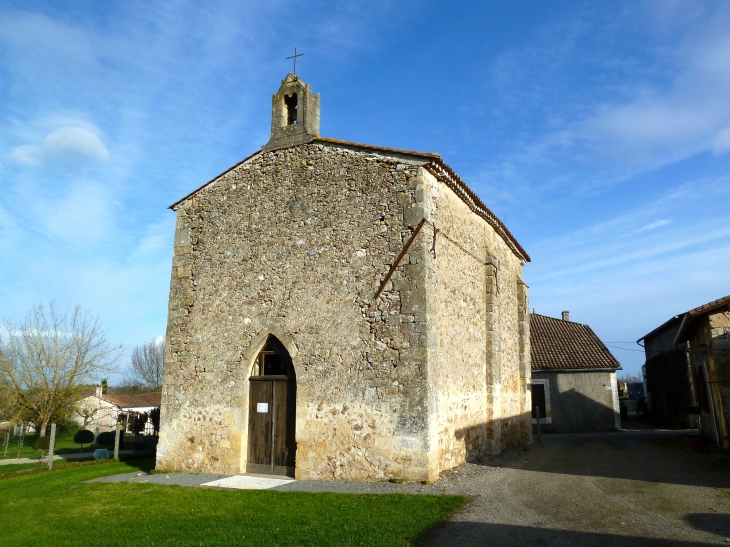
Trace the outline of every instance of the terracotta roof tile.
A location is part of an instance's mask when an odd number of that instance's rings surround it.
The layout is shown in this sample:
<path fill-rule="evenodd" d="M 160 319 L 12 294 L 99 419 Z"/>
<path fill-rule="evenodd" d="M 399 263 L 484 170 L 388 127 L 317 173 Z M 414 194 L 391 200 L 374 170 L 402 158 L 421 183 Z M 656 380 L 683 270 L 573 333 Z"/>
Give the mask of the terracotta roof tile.
<path fill-rule="evenodd" d="M 721 298 L 713 301 L 688 311 L 687 313 L 692 316 L 696 316 L 715 309 L 726 305 L 730 305 L 730 295 Z"/>
<path fill-rule="evenodd" d="M 617 369 L 622 368 L 620 364 L 588 325 L 573 322 L 536 314 L 530 314 L 531 370 L 608 369 Z"/>
<path fill-rule="evenodd" d="M 114 405 L 120 408 L 155 407 L 159 407 L 161 403 L 161 393 L 157 392 L 152 393 L 138 394 L 102 394 L 101 399 Z"/>

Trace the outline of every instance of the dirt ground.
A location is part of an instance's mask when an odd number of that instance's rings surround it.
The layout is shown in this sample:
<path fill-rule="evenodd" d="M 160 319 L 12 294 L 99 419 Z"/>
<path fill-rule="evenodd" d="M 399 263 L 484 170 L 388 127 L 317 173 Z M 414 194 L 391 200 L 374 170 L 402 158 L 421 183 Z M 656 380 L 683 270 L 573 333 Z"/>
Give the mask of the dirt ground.
<path fill-rule="evenodd" d="M 442 492 L 466 493 L 475 497 L 465 508 L 430 532 L 419 545 L 428 546 L 503 546 L 536 545 L 545 546 L 622 545 L 637 546 L 730 544 L 730 472 L 727 454 L 690 452 L 685 449 L 682 435 L 668 432 L 635 431 L 598 434 L 543 436 L 543 444 L 521 451 L 513 451 L 480 464 L 467 464 L 444 477 Z"/>

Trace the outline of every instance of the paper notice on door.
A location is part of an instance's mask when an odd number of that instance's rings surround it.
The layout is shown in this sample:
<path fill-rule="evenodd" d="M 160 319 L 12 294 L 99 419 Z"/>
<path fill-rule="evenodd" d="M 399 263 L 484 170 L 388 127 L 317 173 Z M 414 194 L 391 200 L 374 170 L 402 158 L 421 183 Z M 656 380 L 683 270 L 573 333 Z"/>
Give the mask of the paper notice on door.
<path fill-rule="evenodd" d="M 268 413 L 268 403 L 257 403 L 257 413 Z"/>

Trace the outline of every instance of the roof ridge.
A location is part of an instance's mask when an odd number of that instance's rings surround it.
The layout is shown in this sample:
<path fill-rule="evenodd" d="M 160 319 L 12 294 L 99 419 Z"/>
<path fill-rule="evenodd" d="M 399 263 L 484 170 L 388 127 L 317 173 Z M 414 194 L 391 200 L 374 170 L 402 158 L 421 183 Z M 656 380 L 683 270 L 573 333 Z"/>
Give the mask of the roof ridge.
<path fill-rule="evenodd" d="M 412 151 L 403 149 L 399 149 L 355 142 L 323 137 L 318 137 L 307 143 L 301 143 L 304 144 L 310 144 L 313 142 L 318 142 L 343 145 L 347 146 L 379 151 L 390 152 L 408 155 L 431 158 L 441 158 L 440 154 L 433 152 L 428 152 Z"/>
<path fill-rule="evenodd" d="M 569 320 L 564 320 L 564 319 L 537 313 L 531 311 L 530 315 L 533 316 L 538 316 L 542 317 L 563 323 L 568 323 L 578 325 L 585 326 L 590 328 L 588 324 L 580 323 L 575 321 Z"/>

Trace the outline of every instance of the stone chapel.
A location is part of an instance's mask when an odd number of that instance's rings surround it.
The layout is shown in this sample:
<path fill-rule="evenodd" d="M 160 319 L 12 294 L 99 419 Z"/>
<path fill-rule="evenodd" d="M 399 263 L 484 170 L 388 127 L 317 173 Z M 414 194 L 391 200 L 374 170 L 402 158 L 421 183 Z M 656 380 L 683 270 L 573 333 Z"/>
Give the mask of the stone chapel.
<path fill-rule="evenodd" d="M 320 138 L 320 98 L 299 77 L 289 74 L 273 98 L 271 139 L 256 152 L 172 205 L 177 214 L 172 268 L 157 469 L 233 474 L 248 472 L 293 475 L 296 479 L 364 480 L 433 480 L 443 471 L 486 454 L 531 442 L 530 350 L 528 292 L 521 269 L 531 259 L 510 232 L 439 155 Z"/>

